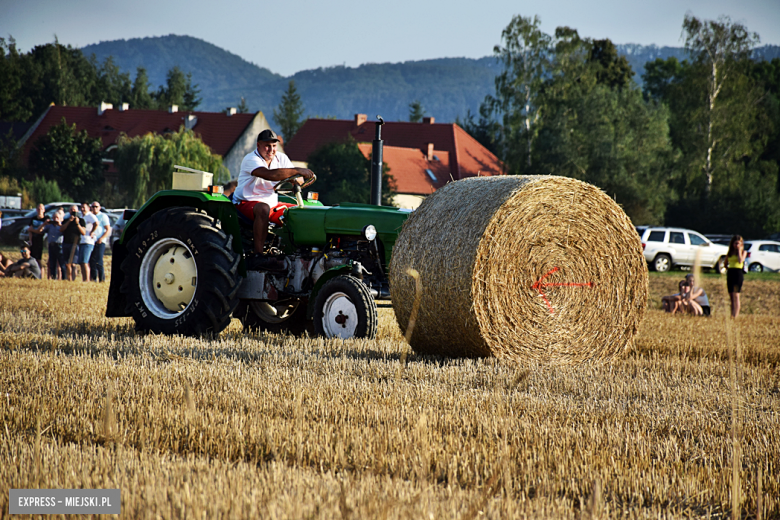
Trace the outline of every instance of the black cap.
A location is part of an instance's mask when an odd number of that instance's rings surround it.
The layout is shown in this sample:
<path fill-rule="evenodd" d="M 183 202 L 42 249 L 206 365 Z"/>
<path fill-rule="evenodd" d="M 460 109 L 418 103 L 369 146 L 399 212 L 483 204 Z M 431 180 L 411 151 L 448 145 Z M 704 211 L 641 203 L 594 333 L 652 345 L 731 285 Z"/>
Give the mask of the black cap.
<path fill-rule="evenodd" d="M 274 131 L 270 129 L 266 129 L 261 132 L 258 136 L 257 141 L 260 142 L 279 142 L 277 135 Z"/>

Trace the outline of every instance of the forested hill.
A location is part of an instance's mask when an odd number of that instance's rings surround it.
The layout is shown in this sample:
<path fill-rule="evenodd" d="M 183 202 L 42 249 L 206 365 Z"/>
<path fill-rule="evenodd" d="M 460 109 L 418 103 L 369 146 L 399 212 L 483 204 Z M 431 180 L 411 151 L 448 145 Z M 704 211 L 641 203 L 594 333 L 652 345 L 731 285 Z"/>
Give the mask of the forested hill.
<path fill-rule="evenodd" d="M 112 56 L 116 65 L 124 72 L 130 72 L 131 79 L 135 78 L 137 66 L 146 68 L 152 89 L 165 84 L 167 71 L 177 65 L 183 72 L 192 74 L 193 80 L 200 87 L 205 110 L 218 109 L 211 106 L 214 93 L 226 89 L 241 89 L 248 90 L 258 85 L 283 78 L 282 76 L 249 62 L 238 56 L 203 40 L 188 36 L 169 35 L 161 37 L 153 37 L 108 41 L 86 46 L 81 49 L 85 56 L 90 57 L 93 53 L 101 64 L 108 56 Z"/>
<path fill-rule="evenodd" d="M 165 84 L 166 71 L 177 65 L 185 72 L 191 72 L 193 83 L 198 85 L 202 99 L 199 109 L 207 111 L 219 111 L 229 106 L 237 106 L 243 96 L 251 111 L 262 110 L 270 117 L 290 79 L 294 80 L 305 107 L 307 117 L 314 116 L 348 119 L 356 113 L 380 114 L 388 120 L 405 120 L 408 115 L 408 104 L 420 99 L 427 115 L 435 117 L 438 122 L 450 122 L 465 115 L 467 110 L 477 114 L 481 100 L 495 89 L 493 79 L 500 67 L 494 58 L 446 58 L 398 63 L 368 64 L 357 67 L 333 67 L 302 71 L 288 78 L 283 77 L 205 41 L 188 36 L 169 36 L 110 41 L 87 46 L 81 49 L 87 57 L 94 53 L 99 62 L 112 55 L 115 63 L 134 78 L 138 66 L 146 67 L 152 87 Z M 617 44 L 619 52 L 627 57 L 639 82 L 647 61 L 674 56 L 682 60 L 685 56 L 683 48 Z M 780 46 L 765 46 L 755 50 L 756 56 L 768 59 L 780 56 Z"/>

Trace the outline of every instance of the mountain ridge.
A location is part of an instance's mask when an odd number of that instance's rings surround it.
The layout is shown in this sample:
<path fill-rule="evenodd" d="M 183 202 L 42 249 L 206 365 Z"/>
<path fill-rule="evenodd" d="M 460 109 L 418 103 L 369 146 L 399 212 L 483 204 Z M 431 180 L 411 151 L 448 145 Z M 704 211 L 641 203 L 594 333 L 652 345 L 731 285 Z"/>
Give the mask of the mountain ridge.
<path fill-rule="evenodd" d="M 115 64 L 134 79 L 138 65 L 146 68 L 152 89 L 165 84 L 167 71 L 175 65 L 192 74 L 192 82 L 198 86 L 202 100 L 199 110 L 220 111 L 229 106 L 237 106 L 243 96 L 251 111 L 261 110 L 270 118 L 290 80 L 294 80 L 305 109 L 305 117 L 333 117 L 349 120 L 355 113 L 380 114 L 388 120 L 407 120 L 409 103 L 419 99 L 428 116 L 434 116 L 437 122 L 452 122 L 458 117 L 464 118 L 468 109 L 473 114 L 478 114 L 479 105 L 486 95 L 494 93 L 494 77 L 501 69 L 495 57 L 471 58 L 441 58 L 393 63 L 368 63 L 355 67 L 335 66 L 304 70 L 286 77 L 243 59 L 239 56 L 198 38 L 172 34 L 167 36 L 115 40 L 88 45 L 81 49 L 87 57 L 94 54 L 99 63 L 113 55 Z M 619 53 L 627 58 L 635 73 L 635 79 L 640 85 L 645 62 L 660 58 L 685 58 L 685 50 L 679 47 L 632 44 L 616 44 Z M 780 56 L 780 46 L 766 45 L 753 51 L 756 58 L 770 59 Z"/>

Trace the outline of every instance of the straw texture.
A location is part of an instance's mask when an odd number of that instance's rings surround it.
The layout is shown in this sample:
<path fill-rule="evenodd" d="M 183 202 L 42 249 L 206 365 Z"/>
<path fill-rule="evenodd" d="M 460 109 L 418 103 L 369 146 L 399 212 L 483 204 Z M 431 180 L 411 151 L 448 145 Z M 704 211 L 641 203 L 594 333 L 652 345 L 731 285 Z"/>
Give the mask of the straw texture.
<path fill-rule="evenodd" d="M 500 358 L 566 364 L 609 359 L 629 349 L 644 314 L 648 289 L 647 269 L 637 232 L 628 217 L 616 203 L 596 187 L 574 179 L 551 176 L 505 176 L 466 179 L 448 184 L 429 197 L 408 218 L 394 247 L 390 271 L 391 295 L 396 318 L 405 334 L 415 299 L 415 280 L 406 273 L 411 268 L 418 270 L 423 287 L 420 305 L 409 342 L 417 353 L 453 356 L 495 356 Z"/>

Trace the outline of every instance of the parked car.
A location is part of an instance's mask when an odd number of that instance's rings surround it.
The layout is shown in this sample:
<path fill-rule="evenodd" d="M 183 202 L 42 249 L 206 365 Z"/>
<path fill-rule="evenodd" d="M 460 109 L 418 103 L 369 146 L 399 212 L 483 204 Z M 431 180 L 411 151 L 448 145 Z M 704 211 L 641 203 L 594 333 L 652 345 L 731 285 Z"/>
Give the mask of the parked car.
<path fill-rule="evenodd" d="M 708 239 L 714 243 L 723 245 L 728 246 L 733 235 L 723 234 L 709 234 L 704 236 Z"/>
<path fill-rule="evenodd" d="M 712 242 L 699 233 L 688 229 L 665 227 L 649 227 L 644 230 L 641 238 L 644 255 L 651 269 L 660 272 L 665 272 L 675 267 L 693 266 L 698 256 L 701 267 L 715 269 L 721 272 L 726 272 L 723 264 L 729 248 Z"/>
<path fill-rule="evenodd" d="M 122 210 L 122 212 L 118 218 L 112 225 L 112 235 L 110 239 L 110 246 L 113 248 L 114 243 L 120 238 L 127 222 L 134 215 L 137 210 L 133 209 Z"/>
<path fill-rule="evenodd" d="M 10 218 L 14 218 L 23 216 L 30 211 L 27 209 L 5 208 L 0 208 L 0 212 L 2 212 L 2 217 L 3 223 Z"/>
<path fill-rule="evenodd" d="M 37 213 L 37 209 L 28 210 L 24 216 L 11 218 L 7 224 L 4 218 L 0 232 L 0 240 L 13 245 L 27 241 L 27 231 L 34 217 Z M 57 202 L 45 204 L 45 215 L 50 217 L 61 207 L 67 212 L 74 202 Z M 19 240 L 24 234 L 24 239 Z"/>
<path fill-rule="evenodd" d="M 744 242 L 745 249 L 748 253 L 745 264 L 745 268 L 751 272 L 756 272 L 771 271 L 775 272 L 780 271 L 780 242 L 761 240 L 754 240 Z"/>

